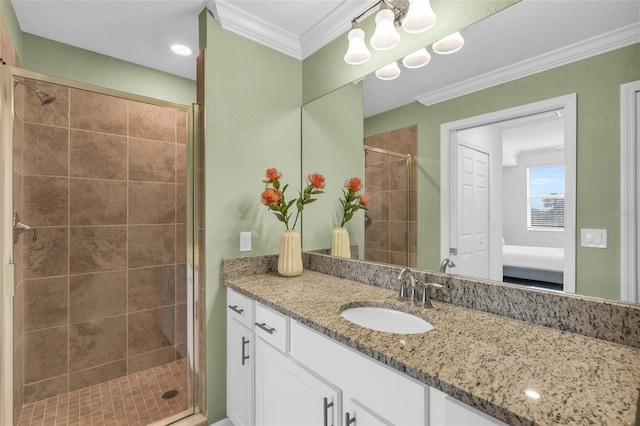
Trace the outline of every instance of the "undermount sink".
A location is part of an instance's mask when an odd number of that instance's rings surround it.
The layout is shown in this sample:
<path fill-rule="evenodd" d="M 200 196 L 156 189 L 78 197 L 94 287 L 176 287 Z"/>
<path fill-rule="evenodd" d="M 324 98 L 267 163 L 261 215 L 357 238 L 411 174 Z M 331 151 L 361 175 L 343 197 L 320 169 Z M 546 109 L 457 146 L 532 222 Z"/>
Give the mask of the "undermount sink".
<path fill-rule="evenodd" d="M 342 316 L 349 321 L 363 327 L 379 331 L 402 334 L 415 334 L 428 332 L 433 329 L 433 325 L 419 317 L 401 311 L 380 307 L 354 307 L 342 310 Z"/>

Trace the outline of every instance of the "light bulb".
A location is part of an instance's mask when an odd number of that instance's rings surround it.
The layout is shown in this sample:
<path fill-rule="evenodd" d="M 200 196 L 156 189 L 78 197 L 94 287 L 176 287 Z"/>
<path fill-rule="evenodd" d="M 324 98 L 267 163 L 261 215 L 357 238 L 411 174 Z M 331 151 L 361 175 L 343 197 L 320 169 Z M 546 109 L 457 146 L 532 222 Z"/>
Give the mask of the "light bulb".
<path fill-rule="evenodd" d="M 371 47 L 377 50 L 382 51 L 391 49 L 399 43 L 400 39 L 400 35 L 396 29 L 394 24 L 395 14 L 389 9 L 384 8 L 377 13 L 375 17 L 376 26 L 375 31 L 370 41 Z"/>
<path fill-rule="evenodd" d="M 384 80 L 392 80 L 396 78 L 400 75 L 401 71 L 397 63 L 395 61 L 377 70 L 375 74 L 379 79 Z"/>
<path fill-rule="evenodd" d="M 422 48 L 406 56 L 402 61 L 403 65 L 407 68 L 413 69 L 415 68 L 419 68 L 426 65 L 430 62 L 431 57 L 426 48 Z"/>
<path fill-rule="evenodd" d="M 348 36 L 349 43 L 347 51 L 344 57 L 345 62 L 352 65 L 356 65 L 365 63 L 371 58 L 371 54 L 367 48 L 364 40 L 365 34 L 363 30 L 357 26 L 357 23 L 353 23 L 353 28 L 349 31 Z"/>
<path fill-rule="evenodd" d="M 454 53 L 458 51 L 463 47 L 464 43 L 464 39 L 460 33 L 461 32 L 456 32 L 440 40 L 433 43 L 432 48 L 434 52 L 443 55 L 450 54 Z"/>
<path fill-rule="evenodd" d="M 437 18 L 431 7 L 429 0 L 409 0 L 409 8 L 407 13 L 402 22 L 402 26 L 405 31 L 409 33 L 419 33 L 430 29 L 435 23 Z"/>

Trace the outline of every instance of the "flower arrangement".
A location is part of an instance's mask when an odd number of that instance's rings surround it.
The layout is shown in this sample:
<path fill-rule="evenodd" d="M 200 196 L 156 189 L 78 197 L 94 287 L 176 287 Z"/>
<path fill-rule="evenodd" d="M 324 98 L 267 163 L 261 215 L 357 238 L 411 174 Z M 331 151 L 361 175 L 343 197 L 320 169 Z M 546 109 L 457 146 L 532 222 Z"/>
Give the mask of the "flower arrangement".
<path fill-rule="evenodd" d="M 359 195 L 358 193 L 362 188 L 362 183 L 360 179 L 356 177 L 352 177 L 345 182 L 343 191 L 344 199 L 340 199 L 340 202 L 343 208 L 343 216 L 341 226 L 342 227 L 352 218 L 354 213 L 360 209 L 367 210 L 368 205 L 371 200 L 370 196 L 363 194 Z"/>
<path fill-rule="evenodd" d="M 322 194 L 325 187 L 325 179 L 323 175 L 316 173 L 309 175 L 306 180 L 308 184 L 299 195 L 297 199 L 293 199 L 287 202 L 285 199 L 285 192 L 289 185 L 287 184 L 281 187 L 280 179 L 283 175 L 275 168 L 269 168 L 266 172 L 266 179 L 262 181 L 266 185 L 261 197 L 262 203 L 270 209 L 281 222 L 285 224 L 286 229 L 294 229 L 297 223 L 298 218 L 305 205 L 317 201 L 312 195 Z M 289 210 L 295 203 L 297 211 L 292 227 L 289 224 L 292 214 Z"/>

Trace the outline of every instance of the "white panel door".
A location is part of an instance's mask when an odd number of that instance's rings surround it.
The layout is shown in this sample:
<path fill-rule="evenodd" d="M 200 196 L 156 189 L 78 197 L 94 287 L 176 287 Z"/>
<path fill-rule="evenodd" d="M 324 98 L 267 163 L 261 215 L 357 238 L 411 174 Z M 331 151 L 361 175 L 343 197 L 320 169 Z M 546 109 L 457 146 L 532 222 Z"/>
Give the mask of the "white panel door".
<path fill-rule="evenodd" d="M 457 234 L 456 238 L 458 253 L 456 259 L 456 273 L 485 279 L 489 279 L 489 161 L 489 154 L 461 145 L 458 149 L 458 177 Z"/>

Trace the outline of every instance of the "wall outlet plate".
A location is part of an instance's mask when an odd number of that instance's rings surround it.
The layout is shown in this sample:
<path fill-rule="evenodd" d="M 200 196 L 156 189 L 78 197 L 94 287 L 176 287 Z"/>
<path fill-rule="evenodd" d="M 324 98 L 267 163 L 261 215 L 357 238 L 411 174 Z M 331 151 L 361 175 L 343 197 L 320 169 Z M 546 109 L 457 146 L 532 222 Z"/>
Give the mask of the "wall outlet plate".
<path fill-rule="evenodd" d="M 240 252 L 246 252 L 251 251 L 251 232 L 240 232 Z"/>

